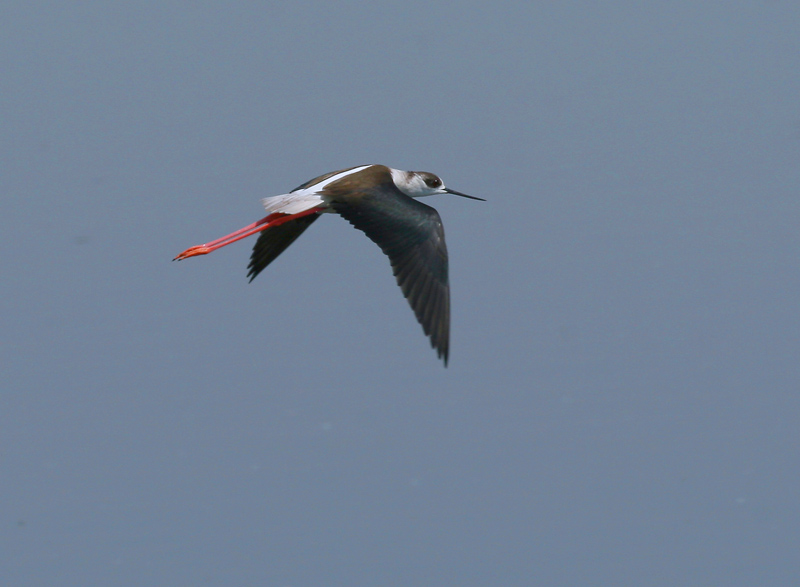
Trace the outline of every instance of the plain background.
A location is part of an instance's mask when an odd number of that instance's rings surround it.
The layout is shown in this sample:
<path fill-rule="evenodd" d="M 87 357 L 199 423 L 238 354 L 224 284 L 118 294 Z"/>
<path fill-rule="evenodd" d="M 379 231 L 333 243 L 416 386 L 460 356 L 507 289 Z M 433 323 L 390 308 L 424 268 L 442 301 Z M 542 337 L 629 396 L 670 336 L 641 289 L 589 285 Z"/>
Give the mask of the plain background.
<path fill-rule="evenodd" d="M 800 584 L 800 200 L 800 4 L 794 2 L 463 2 L 406 0 L 385 2 L 4 2 L 0 10 L 0 385 L 0 581 L 13 586 L 276 585 L 790 586 Z M 324 217 L 251 285 L 244 279 L 252 239 L 197 259 L 171 264 L 174 254 L 261 218 L 260 197 L 283 193 L 322 173 L 367 162 L 438 173 L 449 187 L 488 199 L 428 198 L 444 219 L 450 251 L 453 319 L 450 367 L 437 361 L 378 248 L 338 217 Z"/>

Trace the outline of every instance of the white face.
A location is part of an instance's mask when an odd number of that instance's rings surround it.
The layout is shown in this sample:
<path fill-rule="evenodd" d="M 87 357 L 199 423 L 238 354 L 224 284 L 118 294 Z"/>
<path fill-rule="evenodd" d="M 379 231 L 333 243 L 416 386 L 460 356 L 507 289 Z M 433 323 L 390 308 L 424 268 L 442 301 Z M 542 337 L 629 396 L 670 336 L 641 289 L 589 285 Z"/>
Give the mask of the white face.
<path fill-rule="evenodd" d="M 446 193 L 444 184 L 438 176 L 428 172 L 414 172 L 391 169 L 391 173 L 393 181 L 400 191 L 409 196 L 415 198 Z"/>

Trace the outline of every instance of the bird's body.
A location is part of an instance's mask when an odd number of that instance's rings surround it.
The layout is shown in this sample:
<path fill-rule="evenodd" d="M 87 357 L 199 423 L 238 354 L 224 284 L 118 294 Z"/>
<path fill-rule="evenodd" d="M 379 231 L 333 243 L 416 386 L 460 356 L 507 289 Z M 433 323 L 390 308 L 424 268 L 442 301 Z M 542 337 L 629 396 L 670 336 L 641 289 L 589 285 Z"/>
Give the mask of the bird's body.
<path fill-rule="evenodd" d="M 252 280 L 276 258 L 323 213 L 338 213 L 377 244 L 389 258 L 399 285 L 438 354 L 446 364 L 448 359 L 450 310 L 448 274 L 448 259 L 441 219 L 435 209 L 419 202 L 414 198 L 447 193 L 475 199 L 480 199 L 445 188 L 441 180 L 432 173 L 400 171 L 381 165 L 363 165 L 322 175 L 303 184 L 290 193 L 262 199 L 262 203 L 268 214 L 265 218 L 217 240 L 188 249 L 175 258 L 179 260 L 206 253 L 261 231 L 252 252 L 248 276 Z"/>

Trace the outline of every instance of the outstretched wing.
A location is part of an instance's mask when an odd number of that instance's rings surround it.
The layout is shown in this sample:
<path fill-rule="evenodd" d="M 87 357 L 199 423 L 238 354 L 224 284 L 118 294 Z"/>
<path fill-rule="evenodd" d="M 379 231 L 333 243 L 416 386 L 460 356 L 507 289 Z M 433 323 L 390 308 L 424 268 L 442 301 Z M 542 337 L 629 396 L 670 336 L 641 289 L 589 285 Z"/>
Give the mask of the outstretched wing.
<path fill-rule="evenodd" d="M 394 189 L 394 193 L 376 192 L 364 193 L 357 197 L 331 201 L 332 208 L 378 245 L 389 258 L 398 283 L 439 357 L 447 364 L 449 348 L 450 305 L 448 275 L 448 258 L 441 219 L 436 210 L 409 197 Z"/>
<path fill-rule="evenodd" d="M 264 230 L 260 235 L 254 246 L 248 268 L 248 276 L 251 281 L 291 244 L 319 217 L 319 213 L 301 217 Z"/>

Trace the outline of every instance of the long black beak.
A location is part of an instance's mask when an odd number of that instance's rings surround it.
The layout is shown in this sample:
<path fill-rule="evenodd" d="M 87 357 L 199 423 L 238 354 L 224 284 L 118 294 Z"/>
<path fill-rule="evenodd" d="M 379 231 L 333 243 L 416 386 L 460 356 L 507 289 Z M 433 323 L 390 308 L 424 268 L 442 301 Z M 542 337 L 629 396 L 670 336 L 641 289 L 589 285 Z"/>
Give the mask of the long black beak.
<path fill-rule="evenodd" d="M 444 192 L 455 195 L 471 199 L 482 201 L 486 201 L 485 199 L 468 195 L 451 189 L 446 188 L 445 187 Z"/>

